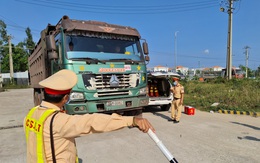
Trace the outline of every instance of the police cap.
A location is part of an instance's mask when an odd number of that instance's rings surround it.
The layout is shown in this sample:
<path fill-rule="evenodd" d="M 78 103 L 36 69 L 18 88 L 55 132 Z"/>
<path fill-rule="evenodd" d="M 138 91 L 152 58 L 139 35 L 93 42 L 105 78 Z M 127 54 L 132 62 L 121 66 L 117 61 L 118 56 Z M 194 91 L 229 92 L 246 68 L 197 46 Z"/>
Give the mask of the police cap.
<path fill-rule="evenodd" d="M 172 77 L 172 80 L 176 81 L 174 80 L 179 80 L 179 77 Z"/>
<path fill-rule="evenodd" d="M 45 79 L 40 82 L 39 81 L 39 85 L 43 86 L 45 90 L 46 93 L 56 95 L 62 94 L 66 94 L 70 93 L 71 89 L 76 85 L 77 81 L 77 77 L 75 73 L 73 71 L 64 69 L 57 72 L 49 77 Z"/>

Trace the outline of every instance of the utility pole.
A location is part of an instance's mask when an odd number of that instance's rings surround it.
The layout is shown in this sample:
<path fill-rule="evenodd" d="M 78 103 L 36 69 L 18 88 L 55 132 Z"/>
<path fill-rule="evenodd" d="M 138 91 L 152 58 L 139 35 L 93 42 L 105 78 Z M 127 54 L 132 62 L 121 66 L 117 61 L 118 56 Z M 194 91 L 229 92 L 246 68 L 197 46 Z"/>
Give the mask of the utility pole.
<path fill-rule="evenodd" d="M 233 16 L 232 12 L 233 13 L 232 9 L 233 5 L 233 0 L 229 0 L 229 7 L 228 12 L 229 16 L 228 23 L 228 31 L 227 52 L 227 59 L 228 57 L 227 65 L 228 79 L 232 79 L 232 20 Z"/>
<path fill-rule="evenodd" d="M 249 55 L 248 50 L 250 47 L 249 46 L 245 46 L 244 49 L 245 49 L 246 61 L 245 65 L 246 71 L 245 78 L 249 77 L 248 76 L 248 61 Z"/>
<path fill-rule="evenodd" d="M 12 52 L 11 37 L 12 36 L 8 36 L 9 50 L 9 59 L 10 73 L 10 83 L 13 84 L 13 65 Z"/>
<path fill-rule="evenodd" d="M 198 61 L 199 73 L 199 75 L 201 75 L 200 62 L 201 61 Z"/>
<path fill-rule="evenodd" d="M 227 9 L 223 8 L 222 6 L 220 9 L 222 12 L 226 12 L 224 11 L 227 10 L 228 15 L 229 13 L 228 24 L 228 30 L 227 47 L 227 58 L 226 65 L 227 79 L 232 79 L 232 26 L 233 10 L 234 10 L 233 5 L 234 1 L 239 1 L 237 0 L 226 0 L 228 1 L 223 4 L 225 4 Z"/>
<path fill-rule="evenodd" d="M 1 72 L 2 70 L 1 69 L 2 59 L 2 55 L 0 53 L 0 92 L 2 88 L 2 84 L 3 80 Z"/>
<path fill-rule="evenodd" d="M 175 64 L 174 65 L 176 74 L 177 72 L 177 33 L 180 31 L 176 31 L 174 34 L 174 58 Z"/>

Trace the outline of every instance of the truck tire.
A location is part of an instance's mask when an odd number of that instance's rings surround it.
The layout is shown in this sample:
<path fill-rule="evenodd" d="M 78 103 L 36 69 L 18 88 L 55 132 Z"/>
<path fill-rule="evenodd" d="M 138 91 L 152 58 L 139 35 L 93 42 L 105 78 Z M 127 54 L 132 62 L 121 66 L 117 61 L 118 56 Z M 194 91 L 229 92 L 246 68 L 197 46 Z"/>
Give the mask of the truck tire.
<path fill-rule="evenodd" d="M 168 111 L 170 109 L 171 105 L 169 104 L 167 105 L 162 105 L 161 108 L 162 111 Z"/>
<path fill-rule="evenodd" d="M 135 110 L 125 111 L 123 115 L 126 116 L 133 116 L 140 117 L 141 119 L 143 110 L 141 109 L 137 109 L 139 110 Z"/>
<path fill-rule="evenodd" d="M 40 104 L 42 100 L 41 92 L 37 90 L 34 90 L 34 105 L 36 106 L 40 105 Z"/>

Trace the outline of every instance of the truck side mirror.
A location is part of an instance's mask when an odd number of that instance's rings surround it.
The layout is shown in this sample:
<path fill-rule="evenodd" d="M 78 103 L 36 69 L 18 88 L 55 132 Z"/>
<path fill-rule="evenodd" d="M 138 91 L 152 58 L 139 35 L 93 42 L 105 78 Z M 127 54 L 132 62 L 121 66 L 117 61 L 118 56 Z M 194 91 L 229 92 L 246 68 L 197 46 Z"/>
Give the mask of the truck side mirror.
<path fill-rule="evenodd" d="M 145 56 L 145 61 L 150 61 L 150 57 L 149 56 Z"/>
<path fill-rule="evenodd" d="M 143 50 L 145 55 L 148 55 L 149 53 L 148 46 L 147 42 L 143 42 Z"/>
<path fill-rule="evenodd" d="M 50 60 L 57 59 L 58 59 L 58 55 L 56 51 L 56 46 L 55 42 L 54 35 L 50 35 L 46 36 L 46 42 L 48 57 Z"/>

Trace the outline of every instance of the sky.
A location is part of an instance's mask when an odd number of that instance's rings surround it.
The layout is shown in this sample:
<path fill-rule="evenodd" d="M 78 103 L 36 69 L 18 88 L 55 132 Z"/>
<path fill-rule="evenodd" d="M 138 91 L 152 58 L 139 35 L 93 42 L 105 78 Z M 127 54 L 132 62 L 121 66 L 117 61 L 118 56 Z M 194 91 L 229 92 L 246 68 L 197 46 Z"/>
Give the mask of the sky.
<path fill-rule="evenodd" d="M 144 39 L 148 42 L 150 61 L 146 67 L 162 66 L 173 67 L 176 65 L 191 68 L 201 68 L 217 66 L 226 67 L 227 57 L 228 19 L 227 6 L 227 0 L 137 0 L 104 0 L 102 1 L 78 0 L 0 0 L 0 19 L 4 21 L 7 25 L 7 33 L 13 37 L 12 41 L 15 45 L 26 38 L 25 30 L 28 26 L 32 32 L 34 42 L 38 42 L 40 35 L 40 31 L 46 28 L 48 24 L 56 25 L 63 15 L 68 15 L 71 19 L 88 20 L 94 20 L 136 28 Z M 254 70 L 260 65 L 260 0 L 234 0 L 234 6 L 232 24 L 232 65 L 236 67 L 246 64 L 245 46 L 250 46 L 249 50 L 248 67 Z M 221 6 L 225 11 L 221 12 Z"/>

